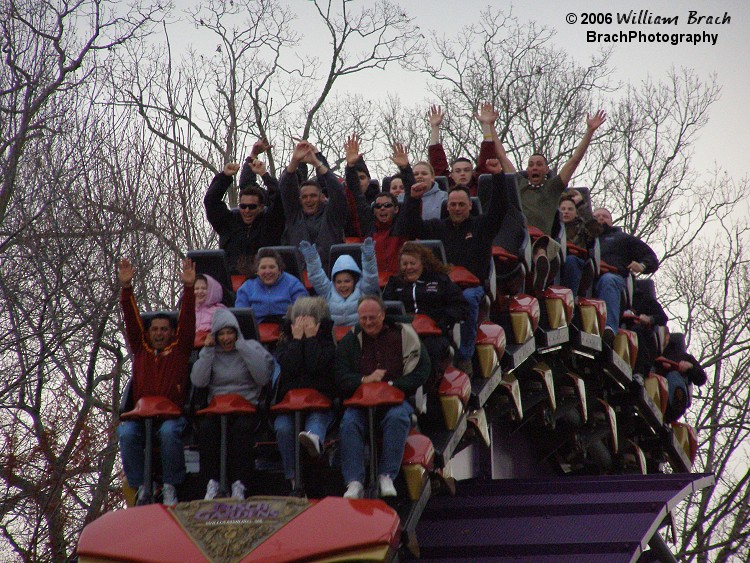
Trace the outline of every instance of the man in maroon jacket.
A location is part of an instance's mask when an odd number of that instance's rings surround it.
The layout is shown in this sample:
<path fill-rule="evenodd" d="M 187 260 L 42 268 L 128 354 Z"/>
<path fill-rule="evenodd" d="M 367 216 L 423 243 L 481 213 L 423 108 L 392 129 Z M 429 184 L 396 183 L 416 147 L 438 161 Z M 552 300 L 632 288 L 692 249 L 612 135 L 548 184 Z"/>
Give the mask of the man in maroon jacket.
<path fill-rule="evenodd" d="M 188 259 L 184 259 L 182 273 L 183 293 L 178 322 L 175 327 L 168 315 L 156 316 L 145 328 L 139 314 L 133 293 L 132 282 L 135 267 L 124 257 L 119 263 L 118 276 L 122 287 L 120 300 L 125 324 L 126 340 L 132 356 L 133 364 L 131 396 L 134 403 L 140 398 L 148 396 L 165 396 L 181 408 L 185 401 L 189 359 L 195 335 L 195 304 L 193 288 L 196 273 L 194 263 Z M 182 436 L 186 426 L 185 417 L 161 421 L 155 425 L 156 441 L 160 448 L 163 478 L 163 503 L 172 506 L 177 503 L 175 486 L 181 484 L 185 475 L 185 466 Z M 143 422 L 138 420 L 121 421 L 117 429 L 124 471 L 130 486 L 138 489 L 138 501 L 143 496 L 145 431 Z"/>

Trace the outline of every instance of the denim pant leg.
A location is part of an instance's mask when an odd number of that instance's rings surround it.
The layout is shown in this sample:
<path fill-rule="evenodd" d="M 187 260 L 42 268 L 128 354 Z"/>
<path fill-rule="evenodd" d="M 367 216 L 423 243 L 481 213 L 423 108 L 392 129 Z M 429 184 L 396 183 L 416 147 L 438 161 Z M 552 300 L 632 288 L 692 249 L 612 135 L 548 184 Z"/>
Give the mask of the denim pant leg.
<path fill-rule="evenodd" d="M 145 430 L 143 422 L 139 420 L 122 420 L 117 428 L 117 431 L 121 456 L 123 467 L 128 483 L 130 487 L 137 488 L 143 485 L 144 477 L 143 473 L 144 465 Z"/>
<path fill-rule="evenodd" d="M 340 429 L 341 467 L 344 480 L 347 485 L 355 480 L 364 484 L 365 472 L 365 461 L 364 450 L 368 434 L 368 418 L 366 409 L 356 408 L 347 408 L 342 418 Z"/>
<path fill-rule="evenodd" d="M 411 424 L 410 416 L 414 412 L 410 403 L 405 401 L 400 405 L 390 407 L 381 418 L 380 424 L 382 432 L 382 448 L 378 471 L 379 475 L 386 475 L 393 479 L 399 472 L 403 456 L 406 441 Z"/>
<path fill-rule="evenodd" d="M 460 360 L 471 360 L 474 354 L 478 320 L 479 308 L 481 301 L 485 294 L 484 289 L 480 286 L 463 289 L 463 295 L 469 305 L 469 316 L 467 320 L 461 323 L 461 343 L 457 355 Z"/>
<path fill-rule="evenodd" d="M 188 422 L 183 416 L 178 418 L 166 420 L 162 422 L 158 427 L 156 439 L 161 451 L 163 483 L 167 484 L 178 485 L 184 481 L 185 475 L 185 464 L 183 435 Z"/>
<path fill-rule="evenodd" d="M 304 423 L 304 429 L 315 434 L 320 438 L 321 442 L 325 442 L 326 435 L 329 427 L 333 421 L 334 416 L 331 408 L 326 410 L 318 411 L 313 411 L 308 413 Z"/>
<path fill-rule="evenodd" d="M 274 426 L 277 444 L 281 457 L 283 466 L 284 476 L 287 480 L 295 478 L 294 469 L 295 459 L 294 461 L 295 441 L 294 414 L 290 413 L 283 413 L 276 416 L 274 422 Z"/>
<path fill-rule="evenodd" d="M 582 258 L 568 253 L 561 275 L 561 281 L 562 285 L 572 290 L 573 298 L 577 297 L 579 285 L 582 275 L 583 269 L 585 262 Z"/>
<path fill-rule="evenodd" d="M 596 292 L 599 299 L 605 301 L 607 314 L 606 324 L 616 333 L 619 327 L 621 293 L 625 288 L 625 280 L 621 275 L 610 273 L 603 273 L 600 277 L 596 285 Z"/>

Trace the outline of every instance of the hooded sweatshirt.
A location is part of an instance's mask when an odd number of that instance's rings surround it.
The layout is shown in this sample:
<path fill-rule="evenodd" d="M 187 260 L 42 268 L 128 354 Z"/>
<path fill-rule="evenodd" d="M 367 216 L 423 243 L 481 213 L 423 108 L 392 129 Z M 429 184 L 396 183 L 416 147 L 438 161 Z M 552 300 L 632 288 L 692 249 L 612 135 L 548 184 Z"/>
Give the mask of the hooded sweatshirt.
<path fill-rule="evenodd" d="M 331 316 L 336 326 L 355 326 L 358 322 L 358 300 L 364 295 L 374 295 L 379 294 L 378 274 L 377 261 L 374 254 L 362 253 L 363 272 L 359 267 L 354 259 L 350 255 L 344 254 L 338 257 L 332 269 L 332 277 L 334 281 L 337 274 L 343 272 L 351 272 L 355 278 L 355 287 L 351 294 L 345 298 L 336 291 L 334 283 L 325 275 L 318 253 L 307 252 L 305 256 L 307 267 L 308 277 L 317 295 L 323 297 L 328 303 Z"/>
<path fill-rule="evenodd" d="M 421 215 L 423 220 L 437 219 L 441 218 L 442 203 L 447 200 L 448 193 L 440 189 L 438 183 L 434 182 L 431 188 L 422 195 L 422 204 Z"/>
<path fill-rule="evenodd" d="M 203 347 L 192 369 L 191 380 L 196 387 L 209 387 L 209 401 L 214 395 L 231 394 L 239 394 L 252 403 L 257 403 L 262 388 L 268 384 L 275 368 L 275 359 L 258 341 L 243 339 L 236 317 L 226 309 L 217 309 L 213 315 L 212 330 L 216 345 Z M 218 343 L 217 333 L 224 328 L 233 328 L 238 336 L 234 349 L 228 352 L 221 349 Z"/>
<path fill-rule="evenodd" d="M 223 296 L 223 290 L 221 284 L 209 275 L 201 274 L 206 278 L 207 286 L 207 291 L 205 300 L 200 304 L 196 303 L 195 307 L 196 321 L 196 332 L 207 332 L 211 331 L 213 315 L 215 310 L 219 308 L 225 308 L 225 304 L 221 303 Z"/>

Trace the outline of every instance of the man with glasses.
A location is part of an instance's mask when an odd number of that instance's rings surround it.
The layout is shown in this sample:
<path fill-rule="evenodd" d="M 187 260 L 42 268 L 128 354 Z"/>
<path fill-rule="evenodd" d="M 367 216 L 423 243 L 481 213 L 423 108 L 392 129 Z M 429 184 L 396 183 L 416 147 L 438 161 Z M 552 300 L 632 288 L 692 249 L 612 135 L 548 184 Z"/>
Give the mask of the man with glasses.
<path fill-rule="evenodd" d="M 278 199 L 278 181 L 267 172 L 265 164 L 256 157 L 259 153 L 270 148 L 264 141 L 260 141 L 253 146 L 253 152 L 245 164 L 240 183 L 239 207 L 230 211 L 223 199 L 234 177 L 239 170 L 239 165 L 235 163 L 227 164 L 222 171 L 215 176 L 204 197 L 204 203 L 208 220 L 218 235 L 220 247 L 225 250 L 231 274 L 249 274 L 257 250 L 262 247 L 278 245 L 283 233 L 285 219 L 283 206 Z M 260 176 L 268 190 L 261 189 L 255 182 L 256 176 Z"/>

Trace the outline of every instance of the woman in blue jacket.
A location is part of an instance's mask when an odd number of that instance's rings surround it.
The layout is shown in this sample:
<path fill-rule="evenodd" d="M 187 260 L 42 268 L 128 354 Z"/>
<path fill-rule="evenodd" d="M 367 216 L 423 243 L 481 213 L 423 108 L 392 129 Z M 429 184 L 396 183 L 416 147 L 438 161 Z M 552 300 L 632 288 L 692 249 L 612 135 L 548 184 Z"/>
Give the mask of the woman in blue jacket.
<path fill-rule="evenodd" d="M 307 296 L 308 292 L 298 279 L 284 271 L 284 262 L 280 255 L 273 249 L 263 249 L 257 253 L 255 261 L 255 271 L 258 277 L 245 281 L 237 292 L 235 307 L 251 307 L 258 322 L 263 322 L 267 320 L 279 320 L 286 314 L 288 307 L 294 303 L 299 297 Z"/>

